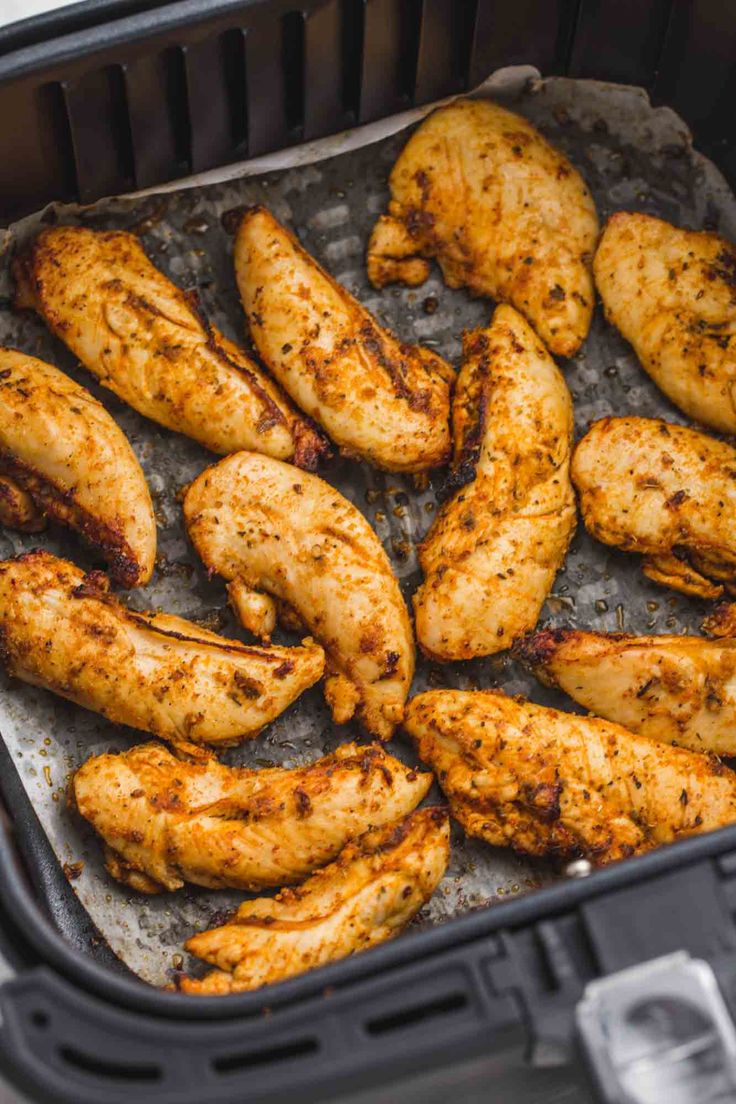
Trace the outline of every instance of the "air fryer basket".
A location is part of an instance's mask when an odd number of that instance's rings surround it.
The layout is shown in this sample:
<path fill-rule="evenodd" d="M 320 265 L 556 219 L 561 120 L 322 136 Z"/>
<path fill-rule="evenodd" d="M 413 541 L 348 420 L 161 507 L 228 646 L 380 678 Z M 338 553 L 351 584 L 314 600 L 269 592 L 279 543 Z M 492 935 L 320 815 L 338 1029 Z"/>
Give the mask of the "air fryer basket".
<path fill-rule="evenodd" d="M 0 944 L 18 972 L 1 989 L 0 1053 L 10 1073 L 43 1100 L 100 1101 L 128 1099 L 131 1088 L 145 1101 L 321 1099 L 349 1085 L 378 1082 L 409 1068 L 531 1038 L 539 1050 L 570 1054 L 573 1008 L 587 980 L 683 946 L 715 963 L 727 999 L 730 995 L 735 930 L 731 908 L 736 830 L 730 829 L 475 913 L 263 992 L 230 998 L 190 1000 L 146 987 L 124 972 L 97 937 L 53 857 L 10 756 L 3 750 L 0 777 L 14 827 L 0 837 L 2 931 Z M 675 105 L 695 128 L 698 141 L 728 172 L 735 152 L 726 109 L 736 34 L 736 17 L 716 3 L 459 3 L 448 0 L 303 3 L 298 13 L 287 3 L 218 3 L 203 14 L 199 3 L 176 3 L 116 19 L 117 5 L 102 1 L 72 13 L 0 33 L 0 105 L 16 139 L 0 157 L 0 212 L 8 221 L 52 198 L 91 200 L 250 157 L 469 88 L 497 65 L 530 61 L 543 70 L 640 82 Z"/>

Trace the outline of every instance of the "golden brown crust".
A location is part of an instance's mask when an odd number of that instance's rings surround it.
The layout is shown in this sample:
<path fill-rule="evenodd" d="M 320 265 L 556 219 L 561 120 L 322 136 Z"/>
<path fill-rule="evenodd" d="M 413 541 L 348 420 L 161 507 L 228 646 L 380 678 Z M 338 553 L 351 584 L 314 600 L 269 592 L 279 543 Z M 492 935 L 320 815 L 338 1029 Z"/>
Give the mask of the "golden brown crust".
<path fill-rule="evenodd" d="M 681 229 L 651 215 L 619 211 L 608 220 L 594 262 L 595 279 L 608 318 L 632 345 L 644 368 L 666 395 L 689 416 L 725 433 L 736 433 L 736 246 L 715 234 Z"/>
<path fill-rule="evenodd" d="M 2 642 L 2 661 L 8 673 L 103 714 L 111 722 L 129 725 L 186 747 L 203 744 L 229 746 L 255 735 L 323 674 L 324 654 L 319 646 L 306 640 L 301 648 L 249 646 L 218 636 L 176 616 L 130 611 L 107 591 L 107 578 L 96 571 L 86 575 L 72 564 L 40 550 L 0 563 L 0 638 Z"/>
<path fill-rule="evenodd" d="M 368 275 L 377 288 L 397 280 L 416 287 L 430 273 L 425 258 L 437 259 L 448 287 L 466 287 L 473 293 L 510 303 L 528 319 L 552 353 L 571 357 L 588 334 L 594 302 L 591 262 L 598 234 L 598 221 L 591 196 L 578 172 L 528 121 L 485 99 L 458 100 L 433 112 L 411 136 L 390 175 L 391 200 L 388 215 L 380 216 L 368 246 Z"/>
<path fill-rule="evenodd" d="M 178 889 L 187 881 L 214 888 L 231 887 L 252 891 L 298 882 L 333 859 L 349 840 L 365 831 L 391 823 L 412 810 L 427 793 L 433 776 L 408 768 L 377 745 L 362 747 L 350 743 L 309 765 L 293 769 L 278 768 L 254 770 L 224 766 L 212 758 L 204 762 L 184 762 L 158 744 L 144 744 L 123 753 L 92 757 L 74 774 L 71 793 L 77 809 L 105 840 L 108 871 L 119 880 L 147 893 Z"/>
<path fill-rule="evenodd" d="M 42 531 L 46 526 L 46 520 L 42 512 L 36 505 L 30 494 L 14 479 L 10 475 L 0 472 L 0 525 L 22 532 L 33 533 Z"/>
<path fill-rule="evenodd" d="M 726 589 L 736 588 L 736 532 L 732 523 L 736 507 L 736 449 L 695 430 L 656 419 L 629 416 L 596 421 L 579 443 L 573 456 L 572 478 L 579 495 L 583 520 L 590 534 L 603 543 L 645 556 L 642 568 L 648 577 L 688 594 L 709 598 L 718 597 Z"/>
<path fill-rule="evenodd" d="M 110 415 L 92 395 L 55 367 L 15 350 L 0 347 L 0 469 L 34 502 L 39 518 L 46 517 L 76 529 L 108 562 L 113 579 L 128 588 L 149 582 L 153 569 L 156 549 L 156 528 L 150 494 L 142 470 L 127 440 Z"/>
<path fill-rule="evenodd" d="M 452 813 L 470 835 L 529 854 L 559 858 L 585 856 L 597 865 L 643 852 L 685 836 L 722 827 L 736 820 L 736 775 L 713 758 L 651 740 L 603 720 L 564 713 L 490 691 L 437 690 L 418 695 L 408 704 L 405 725 L 421 757 L 434 771 L 449 800 Z"/>
<path fill-rule="evenodd" d="M 152 265 L 135 235 L 120 231 L 98 231 L 77 227 L 50 227 L 40 233 L 27 251 L 13 259 L 17 307 L 33 307 L 97 378 L 140 413 L 173 430 L 184 433 L 215 452 L 226 454 L 246 447 L 262 451 L 312 468 L 326 448 L 323 439 L 294 409 L 275 383 L 238 347 L 206 320 L 194 296 L 180 290 Z"/>
<path fill-rule="evenodd" d="M 205 995 L 223 994 L 258 988 L 369 948 L 399 934 L 435 890 L 444 873 L 449 857 L 449 826 L 446 811 L 436 807 L 417 811 L 401 822 L 368 833 L 345 847 L 337 860 L 314 875 L 298 889 L 281 891 L 276 897 L 245 902 L 227 924 L 192 936 L 186 943 L 187 950 L 218 968 L 201 979 L 183 978 L 179 986 L 185 993 Z"/>
<path fill-rule="evenodd" d="M 320 423 L 346 456 L 359 457 L 384 470 L 417 472 L 443 464 L 448 459 L 450 444 L 448 423 L 450 386 L 455 373 L 440 357 L 423 347 L 402 344 L 302 248 L 297 239 L 262 206 L 248 209 L 239 226 L 234 251 L 237 280 L 253 343 L 266 364 L 299 407 Z"/>
<path fill-rule="evenodd" d="M 582 706 L 598 715 L 648 737 L 694 750 L 721 755 L 736 755 L 736 640 L 715 641 L 691 636 L 639 636 L 585 632 L 572 629 L 558 629 L 539 632 L 521 641 L 515 650 L 517 658 L 530 667 L 545 684 L 560 687 Z"/>
<path fill-rule="evenodd" d="M 418 551 L 425 579 L 414 597 L 417 637 L 423 652 L 437 660 L 460 660 L 501 651 L 536 624 L 542 605 L 565 556 L 575 525 L 575 501 L 569 471 L 572 436 L 572 401 L 562 376 L 529 325 L 512 307 L 498 306 L 489 328 L 465 334 L 463 363 L 453 403 L 456 479 L 465 484 L 440 512 Z"/>
<path fill-rule="evenodd" d="M 344 723 L 354 714 L 369 734 L 388 739 L 400 721 L 414 670 L 414 643 L 406 606 L 380 541 L 362 514 L 331 486 L 315 475 L 303 475 L 288 465 L 251 453 L 238 453 L 205 470 L 188 488 L 184 501 L 184 516 L 188 534 L 208 570 L 238 582 L 236 609 L 245 609 L 252 625 L 259 622 L 247 597 L 248 589 L 267 594 L 288 605 L 326 650 L 328 675 L 324 691 L 337 723 Z"/>

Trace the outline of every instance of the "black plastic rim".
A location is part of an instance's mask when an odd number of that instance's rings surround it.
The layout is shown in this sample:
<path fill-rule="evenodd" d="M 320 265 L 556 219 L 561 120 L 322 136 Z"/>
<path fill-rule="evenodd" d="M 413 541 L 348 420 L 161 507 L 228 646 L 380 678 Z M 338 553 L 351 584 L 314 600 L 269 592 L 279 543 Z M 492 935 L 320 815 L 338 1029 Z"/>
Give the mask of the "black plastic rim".
<path fill-rule="evenodd" d="M 0 27 L 0 56 L 4 53 L 47 41 L 52 36 L 74 33 L 103 23 L 110 20 L 136 14 L 162 6 L 170 0 L 79 0 L 62 8 L 57 8 L 15 21 Z"/>
<path fill-rule="evenodd" d="M 81 13 L 76 5 L 23 21 L 15 31 L 19 38 L 17 46 L 13 41 L 13 25 L 5 29 L 5 36 L 0 32 L 0 55 L 13 54 L 2 66 L 2 82 L 10 82 L 34 73 L 39 65 L 62 65 L 78 58 L 81 54 L 118 43 L 122 37 L 129 45 L 154 33 L 160 35 L 198 23 L 208 24 L 208 11 L 199 0 L 162 0 L 158 3 L 138 3 L 134 0 L 86 0 Z M 218 0 L 217 15 L 221 16 L 266 2 L 266 0 Z M 98 5 L 107 15 L 106 23 L 94 18 Z M 67 11 L 80 16 L 80 25 L 76 28 L 73 18 L 65 20 L 64 16 Z"/>

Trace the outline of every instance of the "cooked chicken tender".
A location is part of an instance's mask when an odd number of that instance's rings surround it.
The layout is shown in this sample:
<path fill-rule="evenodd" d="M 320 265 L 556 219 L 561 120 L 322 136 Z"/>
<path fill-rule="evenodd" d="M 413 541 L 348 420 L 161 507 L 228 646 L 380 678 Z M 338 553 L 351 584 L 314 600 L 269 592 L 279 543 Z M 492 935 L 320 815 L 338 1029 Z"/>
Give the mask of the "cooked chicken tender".
<path fill-rule="evenodd" d="M 498 306 L 489 328 L 464 334 L 464 357 L 453 404 L 456 478 L 473 479 L 442 508 L 418 552 L 425 579 L 414 597 L 417 638 L 424 653 L 437 660 L 462 660 L 501 651 L 536 624 L 542 606 L 565 556 L 575 525 L 575 500 L 569 473 L 573 425 L 571 397 L 562 376 L 531 328 L 512 307 Z"/>
<path fill-rule="evenodd" d="M 559 629 L 542 631 L 518 643 L 516 656 L 533 670 L 544 684 L 561 688 L 577 702 L 598 715 L 651 738 L 695 750 L 720 755 L 736 755 L 736 639 L 714 641 L 692 636 L 632 636 Z"/>
<path fill-rule="evenodd" d="M 130 611 L 107 591 L 107 578 L 97 571 L 86 575 L 71 563 L 39 550 L 0 563 L 0 637 L 2 641 L 2 662 L 9 674 L 104 715 L 109 721 L 144 730 L 190 750 L 201 744 L 230 746 L 256 734 L 323 674 L 324 654 L 319 646 L 307 640 L 301 648 L 250 646 L 213 634 L 178 616 Z"/>
<path fill-rule="evenodd" d="M 54 367 L 18 351 L 0 347 L 0 470 L 8 476 L 0 484 L 0 520 L 12 527 L 28 531 L 39 531 L 46 516 L 79 531 L 88 544 L 108 562 L 113 579 L 123 586 L 134 587 L 150 581 L 156 552 L 156 527 L 150 493 L 139 464 L 124 434 L 106 410 L 89 392 Z"/>
<path fill-rule="evenodd" d="M 599 866 L 687 836 L 719 828 L 736 821 L 736 775 L 713 758 L 638 735 L 608 721 L 564 713 L 495 692 L 440 690 L 417 695 L 409 704 L 405 724 L 421 757 L 434 771 L 449 800 L 452 813 L 468 833 L 495 845 L 509 845 L 522 854 L 563 858 L 583 856 Z"/>
<path fill-rule="evenodd" d="M 299 242 L 263 207 L 253 207 L 243 217 L 235 241 L 236 277 L 252 338 L 258 353 L 298 406 L 320 424 L 345 455 L 361 457 L 377 467 L 390 471 L 419 472 L 445 463 L 449 454 L 449 393 L 454 374 L 449 365 L 427 348 L 402 344 L 300 246 Z"/>
<path fill-rule="evenodd" d="M 297 889 L 281 891 L 276 897 L 244 902 L 229 923 L 192 936 L 185 944 L 188 951 L 218 968 L 201 979 L 183 978 L 180 988 L 189 994 L 216 995 L 252 989 L 287 978 L 369 948 L 398 935 L 432 895 L 444 873 L 449 857 L 449 829 L 446 811 L 436 807 L 417 811 L 401 822 L 364 835 L 344 848 L 336 861 L 317 873 Z"/>
<path fill-rule="evenodd" d="M 608 318 L 632 345 L 643 367 L 671 401 L 692 418 L 723 432 L 736 434 L 736 246 L 715 234 L 681 229 L 651 215 L 618 211 L 607 222 L 594 262 L 595 279 Z"/>
<path fill-rule="evenodd" d="M 299 622 L 320 641 L 327 654 L 325 693 L 336 723 L 346 723 L 354 714 L 367 732 L 386 740 L 401 720 L 414 669 L 414 644 L 407 610 L 387 557 L 375 533 L 361 513 L 334 488 L 316 476 L 304 474 L 283 463 L 251 453 L 239 453 L 207 469 L 190 485 L 184 500 L 184 516 L 189 536 L 208 570 L 231 581 L 231 599 L 244 624 L 253 631 L 268 630 L 277 610 L 252 605 L 251 594 L 270 596 L 295 611 Z"/>
<path fill-rule="evenodd" d="M 458 100 L 433 112 L 412 135 L 391 172 L 389 212 L 378 220 L 370 239 L 367 258 L 369 279 L 377 288 L 398 281 L 415 287 L 425 281 L 430 270 L 427 258 L 436 258 L 448 287 L 467 287 L 472 293 L 510 303 L 528 319 L 551 353 L 570 357 L 584 341 L 590 327 L 594 298 L 591 264 L 598 234 L 598 222 L 593 200 L 580 174 L 528 121 L 485 99 Z"/>
<path fill-rule="evenodd" d="M 732 522 L 736 508 L 736 449 L 695 430 L 659 420 L 629 416 L 596 421 L 578 445 L 573 456 L 572 479 L 578 492 L 584 524 L 592 536 L 606 544 L 644 555 L 642 570 L 650 579 L 696 597 L 717 598 L 726 589 L 736 594 L 736 531 Z"/>
<path fill-rule="evenodd" d="M 16 281 L 16 306 L 33 308 L 99 381 L 144 416 L 192 438 L 213 452 L 225 454 L 246 448 L 264 452 L 306 467 L 314 467 L 325 445 L 318 433 L 298 415 L 276 385 L 249 356 L 204 319 L 195 296 L 177 288 L 149 261 L 138 238 L 131 233 L 66 226 L 42 230 L 26 252 L 14 258 L 13 271 Z"/>
<path fill-rule="evenodd" d="M 187 881 L 214 888 L 227 886 L 252 891 L 297 882 L 332 860 L 351 839 L 370 829 L 392 823 L 412 811 L 428 791 L 433 777 L 405 766 L 377 745 L 363 747 L 348 743 L 310 765 L 294 769 L 279 768 L 256 770 L 223 766 L 213 758 L 203 762 L 184 762 L 159 744 L 148 743 L 121 753 L 91 757 L 74 775 L 71 794 L 78 811 L 91 823 L 107 844 L 107 868 L 114 877 L 145 893 L 178 889 Z"/>

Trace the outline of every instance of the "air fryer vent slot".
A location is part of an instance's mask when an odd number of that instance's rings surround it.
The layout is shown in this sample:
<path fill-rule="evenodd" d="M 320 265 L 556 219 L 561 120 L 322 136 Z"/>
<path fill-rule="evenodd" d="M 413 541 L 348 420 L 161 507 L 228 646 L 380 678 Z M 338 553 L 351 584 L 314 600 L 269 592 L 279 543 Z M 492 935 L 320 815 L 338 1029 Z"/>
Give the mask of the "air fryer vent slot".
<path fill-rule="evenodd" d="M 213 1059 L 211 1064 L 213 1069 L 220 1074 L 238 1073 L 245 1069 L 280 1063 L 314 1054 L 319 1050 L 319 1041 L 313 1037 L 306 1037 L 264 1049 L 226 1055 Z"/>
<path fill-rule="evenodd" d="M 184 53 L 181 47 L 171 47 L 161 54 L 165 77 L 166 99 L 173 141 L 173 152 L 176 161 L 183 171 L 189 171 L 191 167 L 191 140 L 188 105 L 188 91 Z"/>
<path fill-rule="evenodd" d="M 445 0 L 445 3 L 453 5 L 452 71 L 454 82 L 461 89 L 466 81 L 470 62 L 473 40 L 474 30 L 478 16 L 477 11 L 479 0 Z"/>
<path fill-rule="evenodd" d="M 365 1026 L 368 1033 L 375 1036 L 403 1030 L 440 1017 L 446 1017 L 464 1010 L 468 1007 L 469 1002 L 465 993 L 457 992 L 423 1004 L 402 1008 L 387 1015 L 368 1020 Z"/>
<path fill-rule="evenodd" d="M 100 196 L 129 190 L 133 184 L 133 151 L 123 66 L 109 65 L 86 73 L 76 79 L 62 84 L 71 137 L 78 190 L 82 201 L 89 201 Z"/>
<path fill-rule="evenodd" d="M 233 28 L 223 33 L 220 40 L 222 53 L 224 77 L 230 116 L 231 139 L 234 153 L 243 154 L 247 151 L 247 95 L 245 37 L 241 28 Z"/>
<path fill-rule="evenodd" d="M 44 113 L 48 123 L 48 147 L 45 151 L 46 155 L 55 167 L 54 171 L 59 182 L 58 199 L 63 200 L 73 197 L 77 191 L 77 179 L 69 116 L 66 104 L 63 85 L 59 82 L 53 82 L 43 87 L 39 93 L 40 108 Z"/>
<path fill-rule="evenodd" d="M 414 98 L 422 21 L 423 9 L 428 6 L 424 0 L 403 0 L 400 9 L 400 45 L 398 79 L 399 96 L 410 103 Z"/>
<path fill-rule="evenodd" d="M 304 124 L 304 58 L 305 36 L 304 17 L 302 11 L 291 11 L 284 15 L 281 22 L 282 38 L 282 58 L 284 85 L 284 110 L 286 125 L 289 131 L 302 131 Z"/>
<path fill-rule="evenodd" d="M 364 38 L 364 5 L 353 0 L 340 0 L 342 63 L 342 102 L 344 110 L 349 116 L 349 121 L 354 122 L 358 119 L 360 110 L 361 74 Z"/>
<path fill-rule="evenodd" d="M 63 1046 L 58 1049 L 58 1054 L 64 1062 L 98 1078 L 128 1082 L 150 1082 L 162 1080 L 161 1068 L 154 1064 L 115 1062 L 103 1059 L 69 1046 Z"/>

